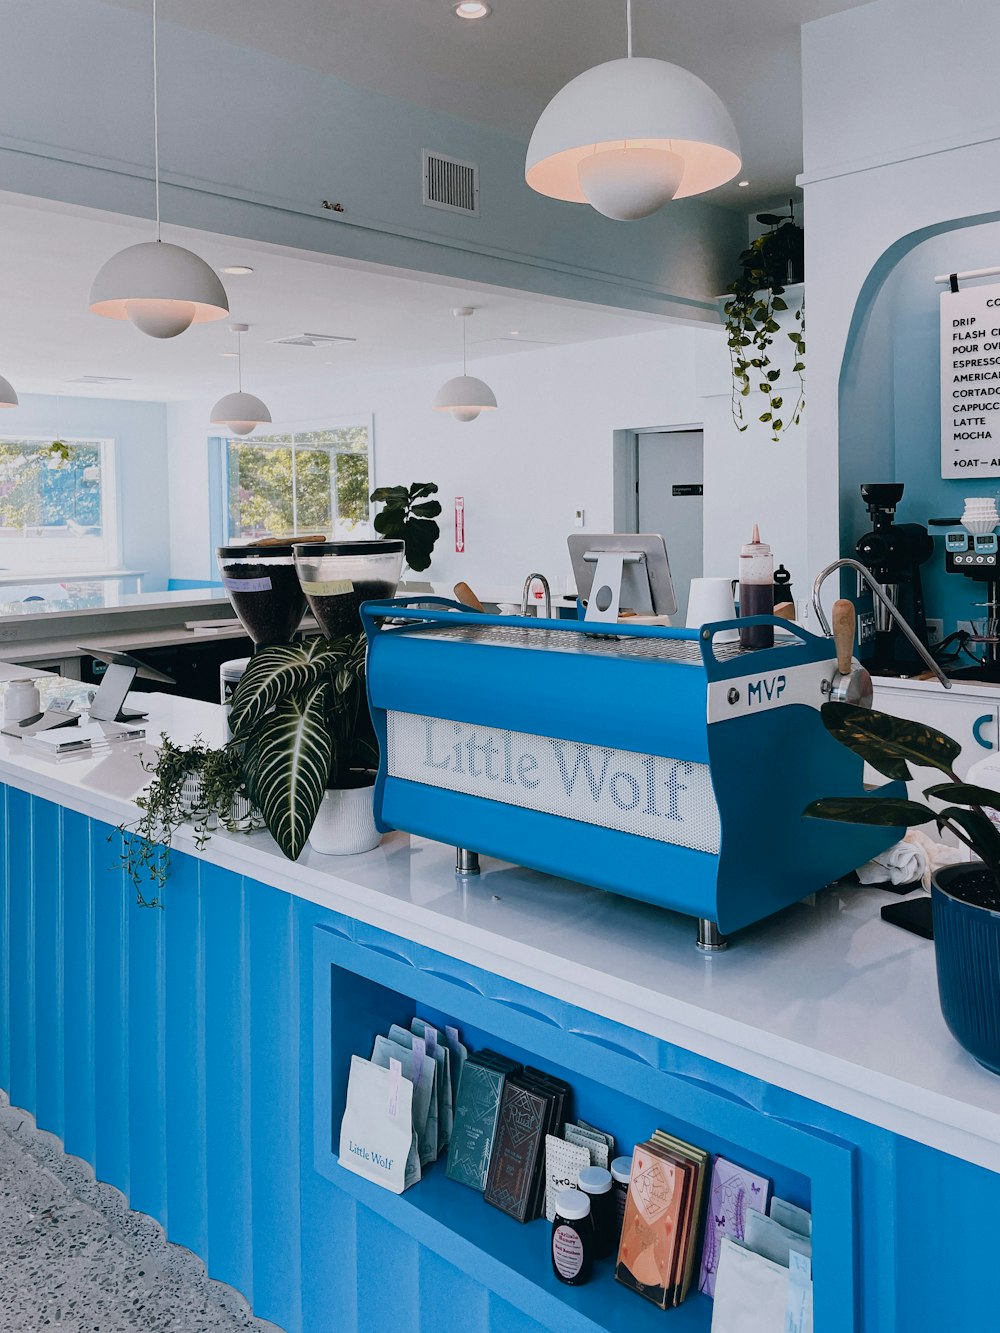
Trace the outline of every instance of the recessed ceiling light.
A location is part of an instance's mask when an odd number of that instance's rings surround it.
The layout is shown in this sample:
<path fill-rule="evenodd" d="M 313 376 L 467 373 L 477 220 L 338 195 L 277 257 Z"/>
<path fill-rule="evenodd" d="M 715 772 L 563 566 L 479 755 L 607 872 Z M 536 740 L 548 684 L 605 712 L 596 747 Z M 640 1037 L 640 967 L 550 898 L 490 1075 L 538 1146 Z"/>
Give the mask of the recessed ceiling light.
<path fill-rule="evenodd" d="M 252 274 L 254 270 L 252 267 L 244 265 L 233 265 L 223 267 L 223 272 L 228 275 L 240 276 Z"/>
<path fill-rule="evenodd" d="M 738 188 L 747 188 L 750 184 L 749 180 L 742 180 L 738 182 Z"/>
<path fill-rule="evenodd" d="M 510 330 L 510 336 L 514 337 L 519 336 L 521 330 Z"/>
<path fill-rule="evenodd" d="M 453 12 L 459 17 L 465 19 L 479 19 L 487 17 L 492 13 L 492 6 L 482 0 L 461 0 L 453 5 Z"/>
<path fill-rule="evenodd" d="M 224 352 L 219 355 L 228 358 L 237 358 L 237 353 L 233 352 Z"/>

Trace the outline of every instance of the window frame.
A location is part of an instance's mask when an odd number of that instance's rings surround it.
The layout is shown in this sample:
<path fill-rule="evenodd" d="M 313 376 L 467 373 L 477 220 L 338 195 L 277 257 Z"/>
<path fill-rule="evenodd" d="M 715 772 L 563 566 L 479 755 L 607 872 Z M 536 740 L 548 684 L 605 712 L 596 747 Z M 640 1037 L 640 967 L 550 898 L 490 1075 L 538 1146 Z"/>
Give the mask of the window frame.
<path fill-rule="evenodd" d="M 210 464 L 210 491 L 214 498 L 212 509 L 210 565 L 214 570 L 216 547 L 243 539 L 232 535 L 228 498 L 229 494 L 229 443 L 254 444 L 256 432 L 244 437 L 214 432 L 209 436 Z M 364 427 L 367 431 L 368 495 L 375 489 L 375 438 L 373 414 L 314 418 L 289 422 L 272 422 L 265 433 L 269 436 L 287 435 L 292 437 L 293 478 L 295 474 L 295 456 L 299 449 L 308 450 L 317 447 L 297 444 L 297 437 L 311 432 L 332 431 L 352 427 Z M 295 497 L 293 492 L 293 514 L 295 509 Z"/>
<path fill-rule="evenodd" d="M 122 568 L 123 552 L 123 527 L 121 507 L 119 500 L 118 455 L 118 438 L 101 435 L 61 435 L 2 432 L 0 436 L 0 443 L 21 443 L 46 447 L 57 438 L 69 445 L 96 445 L 99 450 L 99 463 L 101 471 L 101 539 L 104 546 L 104 561 L 87 567 L 85 573 L 105 573 Z M 9 569 L 7 573 L 23 573 L 27 576 L 57 572 L 30 566 L 25 569 Z M 25 544 L 42 539 L 24 538 Z M 71 570 L 66 570 L 67 575 L 73 574 Z"/>

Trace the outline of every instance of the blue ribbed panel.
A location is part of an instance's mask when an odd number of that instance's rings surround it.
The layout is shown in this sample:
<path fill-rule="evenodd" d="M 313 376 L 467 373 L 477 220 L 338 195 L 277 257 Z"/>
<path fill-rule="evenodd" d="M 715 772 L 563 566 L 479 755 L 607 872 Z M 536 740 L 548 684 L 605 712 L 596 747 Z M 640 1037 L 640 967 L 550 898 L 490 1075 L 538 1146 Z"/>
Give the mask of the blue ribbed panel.
<path fill-rule="evenodd" d="M 167 1091 L 164 1122 L 166 1209 L 171 1239 L 203 1255 L 207 1253 L 206 1060 L 205 957 L 201 897 L 201 864 L 187 857 L 178 859 L 179 874 L 170 876 L 170 908 L 162 913 L 164 940 L 163 995 L 167 1019 L 165 1035 L 164 1081 Z"/>
<path fill-rule="evenodd" d="M 32 861 L 33 815 L 31 798 L 18 790 L 10 790 L 8 802 L 9 833 L 8 854 L 9 893 L 9 952 L 7 962 L 9 987 L 10 1073 L 9 1091 L 13 1104 L 33 1109 L 35 1105 L 35 992 L 33 946 L 34 922 L 34 889 L 32 877 Z M 42 804 L 42 824 L 45 812 L 52 808 Z M 48 828 L 48 836 L 53 836 L 56 830 Z"/>
<path fill-rule="evenodd" d="M 124 1028 L 123 1048 L 127 1054 L 129 1195 L 132 1206 L 167 1225 L 165 1127 L 167 1123 L 164 1075 L 164 1030 L 167 1014 L 163 1001 L 165 913 L 158 909 L 141 910 L 126 897 L 124 924 L 127 942 L 122 1017 Z M 187 864 L 178 867 L 182 881 L 189 876 Z"/>
<path fill-rule="evenodd" d="M 253 1301 L 250 1123 L 251 1116 L 250 1081 L 249 974 L 247 963 L 247 923 L 244 908 L 243 881 L 238 876 L 201 863 L 201 925 L 204 948 L 205 1102 L 205 1152 L 207 1264 L 210 1275 L 237 1288 Z"/>
<path fill-rule="evenodd" d="M 64 1096 L 64 1125 L 62 1133 L 66 1151 L 93 1163 L 96 1159 L 95 1025 L 94 1020 L 95 990 L 93 936 L 95 917 L 94 899 L 95 887 L 92 859 L 94 845 L 102 865 L 108 863 L 110 848 L 107 842 L 92 841 L 90 820 L 68 809 L 62 816 L 62 869 L 60 885 L 63 906 Z"/>
<path fill-rule="evenodd" d="M 93 822 L 90 827 L 94 894 L 94 920 L 92 940 L 94 975 L 94 993 L 95 1171 L 100 1179 L 110 1182 L 129 1196 L 130 1111 L 128 1065 L 128 951 L 130 914 L 136 912 L 133 890 L 121 870 L 113 868 L 114 853 L 104 827 Z M 146 1123 L 146 1133 L 160 1125 L 152 1117 Z M 151 1014 L 147 1021 L 156 1021 Z"/>
<path fill-rule="evenodd" d="M 0 802 L 0 900 L 0 1085 L 9 1090 L 10 1086 L 10 1056 L 9 963 L 10 953 L 9 918 L 10 897 L 9 892 L 9 865 L 11 842 L 9 834 L 8 813 L 10 790 L 3 786 Z"/>
<path fill-rule="evenodd" d="M 34 842 L 34 929 L 36 1118 L 39 1125 L 61 1136 L 63 1123 L 63 1083 L 64 1047 L 63 1024 L 63 941 L 61 879 L 62 809 L 37 800 L 33 809 L 36 831 Z"/>
<path fill-rule="evenodd" d="M 299 1303 L 301 1268 L 299 1243 L 300 1063 L 299 962 L 295 898 L 247 883 L 249 946 L 251 1055 L 250 1072 L 251 1122 L 250 1156 L 253 1162 L 269 1162 L 269 1169 L 252 1172 L 253 1276 L 256 1313 L 297 1333 L 301 1326 Z"/>

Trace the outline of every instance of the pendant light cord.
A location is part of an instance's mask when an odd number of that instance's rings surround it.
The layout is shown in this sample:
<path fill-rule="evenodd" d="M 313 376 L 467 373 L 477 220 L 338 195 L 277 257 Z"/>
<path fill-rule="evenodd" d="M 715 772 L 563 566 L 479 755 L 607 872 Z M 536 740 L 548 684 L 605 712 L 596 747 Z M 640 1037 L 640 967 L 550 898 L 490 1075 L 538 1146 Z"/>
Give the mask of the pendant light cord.
<path fill-rule="evenodd" d="M 237 340 L 238 350 L 237 354 L 238 364 L 238 391 L 242 394 L 242 346 L 241 342 L 242 336 L 242 330 L 237 330 Z"/>
<path fill-rule="evenodd" d="M 463 316 L 462 319 L 463 341 L 463 377 L 467 376 L 467 354 L 466 331 L 466 324 L 468 316 Z"/>
<path fill-rule="evenodd" d="M 153 71 L 153 124 L 154 146 L 154 178 L 156 225 L 156 241 L 161 241 L 160 175 L 159 152 L 158 82 L 157 21 L 157 0 L 152 0 L 152 49 Z"/>
<path fill-rule="evenodd" d="M 626 0 L 626 18 L 627 40 L 627 57 L 632 59 L 633 51 L 633 33 L 632 10 L 632 0 Z"/>

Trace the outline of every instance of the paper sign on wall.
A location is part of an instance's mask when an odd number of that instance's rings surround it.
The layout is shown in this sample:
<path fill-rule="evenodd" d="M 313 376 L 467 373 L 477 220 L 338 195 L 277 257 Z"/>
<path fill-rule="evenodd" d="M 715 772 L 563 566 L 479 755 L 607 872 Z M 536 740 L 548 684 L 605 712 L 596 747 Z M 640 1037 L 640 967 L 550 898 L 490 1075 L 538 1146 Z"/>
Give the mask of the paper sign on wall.
<path fill-rule="evenodd" d="M 941 475 L 946 479 L 1000 476 L 1000 283 L 941 293 Z"/>

